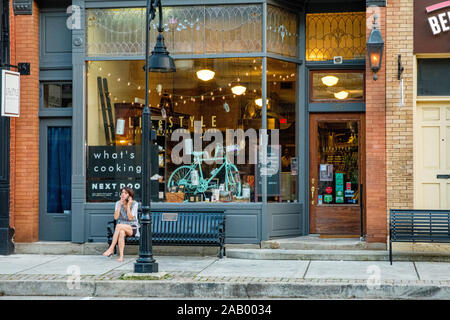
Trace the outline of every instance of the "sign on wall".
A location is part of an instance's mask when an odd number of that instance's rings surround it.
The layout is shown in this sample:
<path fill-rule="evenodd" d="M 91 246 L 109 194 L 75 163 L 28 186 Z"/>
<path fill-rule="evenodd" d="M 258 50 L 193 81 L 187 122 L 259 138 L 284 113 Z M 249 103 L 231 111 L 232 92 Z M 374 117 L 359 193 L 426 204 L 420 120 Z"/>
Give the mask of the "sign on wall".
<path fill-rule="evenodd" d="M 414 53 L 446 53 L 450 52 L 450 1 L 434 0 L 414 0 Z"/>
<path fill-rule="evenodd" d="M 142 165 L 141 146 L 88 146 L 87 182 L 87 201 L 118 201 L 120 197 L 120 190 L 124 187 L 129 187 L 133 189 L 135 193 L 134 199 L 141 202 L 141 197 L 142 187 L 141 183 L 142 175 Z M 151 195 L 152 201 L 158 201 L 159 191 L 158 180 L 151 180 Z M 152 154 L 152 172 L 158 172 L 158 148 L 153 145 Z"/>
<path fill-rule="evenodd" d="M 1 83 L 2 86 L 1 91 L 1 116 L 12 117 L 19 117 L 20 111 L 20 73 L 7 70 L 2 70 L 2 74 Z"/>

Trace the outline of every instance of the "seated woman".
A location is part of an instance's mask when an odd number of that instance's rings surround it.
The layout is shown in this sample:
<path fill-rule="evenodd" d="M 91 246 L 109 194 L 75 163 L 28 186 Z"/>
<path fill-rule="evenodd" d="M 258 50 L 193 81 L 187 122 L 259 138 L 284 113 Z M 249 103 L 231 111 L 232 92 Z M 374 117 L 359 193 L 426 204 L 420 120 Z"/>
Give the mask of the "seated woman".
<path fill-rule="evenodd" d="M 139 236 L 139 228 L 140 226 L 138 220 L 138 203 L 132 199 L 134 195 L 134 191 L 128 187 L 121 188 L 120 200 L 116 202 L 114 215 L 114 219 L 117 221 L 111 245 L 102 255 L 109 257 L 114 251 L 114 247 L 118 242 L 119 250 L 119 259 L 116 261 L 122 262 L 125 244 L 125 236 Z"/>

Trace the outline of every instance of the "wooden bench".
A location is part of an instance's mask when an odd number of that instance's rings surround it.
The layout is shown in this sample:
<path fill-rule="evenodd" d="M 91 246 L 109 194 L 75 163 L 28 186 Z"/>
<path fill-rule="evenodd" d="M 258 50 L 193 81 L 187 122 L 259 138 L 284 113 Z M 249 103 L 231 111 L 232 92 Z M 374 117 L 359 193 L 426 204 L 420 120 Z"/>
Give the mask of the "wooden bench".
<path fill-rule="evenodd" d="M 197 211 L 199 210 L 181 211 L 166 210 L 162 211 L 152 211 L 152 245 L 171 245 L 194 246 L 220 246 L 219 259 L 226 255 L 224 244 L 225 244 L 225 215 L 224 211 Z M 116 223 L 116 220 L 108 222 L 107 233 L 108 244 L 111 245 Z M 125 245 L 139 245 L 139 237 L 125 237 Z M 117 244 L 114 249 L 114 255 L 116 252 Z"/>
<path fill-rule="evenodd" d="M 408 210 L 390 209 L 390 219 L 389 234 L 390 238 L 389 243 L 389 258 L 392 266 L 392 242 L 425 242 L 446 243 L 450 242 L 450 210 Z"/>

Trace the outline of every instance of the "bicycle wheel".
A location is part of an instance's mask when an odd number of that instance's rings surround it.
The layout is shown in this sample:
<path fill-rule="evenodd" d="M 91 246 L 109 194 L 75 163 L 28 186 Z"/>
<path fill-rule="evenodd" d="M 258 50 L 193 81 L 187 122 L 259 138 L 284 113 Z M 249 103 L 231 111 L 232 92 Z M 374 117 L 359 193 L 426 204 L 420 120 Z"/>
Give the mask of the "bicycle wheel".
<path fill-rule="evenodd" d="M 183 186 L 187 192 L 192 192 L 196 188 L 192 186 L 191 179 L 191 175 L 190 173 L 192 169 L 190 166 L 182 166 L 173 171 L 168 181 L 167 186 L 169 192 L 172 187 L 178 187 Z"/>
<path fill-rule="evenodd" d="M 227 184 L 228 191 L 232 191 L 232 192 L 236 197 L 240 197 L 241 195 L 241 181 L 238 169 L 237 168 L 234 164 L 229 164 L 227 171 L 227 175 L 228 185 Z"/>

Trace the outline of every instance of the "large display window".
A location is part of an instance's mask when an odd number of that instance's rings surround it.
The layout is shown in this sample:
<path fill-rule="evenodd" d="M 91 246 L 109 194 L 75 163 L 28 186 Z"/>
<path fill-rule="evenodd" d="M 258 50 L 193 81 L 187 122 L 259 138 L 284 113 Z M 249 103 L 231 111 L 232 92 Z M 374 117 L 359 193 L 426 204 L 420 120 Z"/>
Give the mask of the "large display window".
<path fill-rule="evenodd" d="M 263 6 L 259 4 L 214 6 L 183 6 L 165 7 L 163 14 L 165 42 L 170 53 L 176 55 L 176 72 L 169 74 L 149 74 L 149 105 L 152 115 L 152 201 L 177 202 L 261 202 L 263 198 L 262 185 L 263 175 L 267 175 L 267 189 L 268 201 L 285 202 L 297 201 L 298 161 L 296 146 L 296 118 L 297 64 L 264 57 L 266 53 L 294 58 L 298 55 L 298 16 L 277 6 L 267 6 L 266 30 L 263 30 Z M 86 62 L 87 148 L 87 202 L 110 202 L 116 200 L 121 187 L 130 186 L 136 191 L 136 199 L 140 201 L 141 177 L 142 112 L 145 101 L 145 85 L 144 60 L 139 60 L 144 54 L 144 11 L 142 8 L 86 9 L 87 34 L 86 55 L 92 60 Z M 283 139 L 270 141 L 269 154 L 261 154 L 262 135 L 274 131 Z M 275 169 L 269 176 L 260 162 L 262 156 L 274 160 Z M 266 105 L 262 103 L 264 79 L 268 79 L 264 90 L 268 100 Z M 156 24 L 151 26 L 150 39 L 156 39 Z M 263 33 L 267 33 L 267 48 L 262 47 Z M 217 54 L 222 54 L 220 58 L 211 58 Z M 263 74 L 264 64 L 268 71 Z M 234 56 L 227 59 L 224 54 Z M 268 122 L 262 123 L 265 116 Z"/>
<path fill-rule="evenodd" d="M 258 142 L 261 125 L 261 94 L 262 58 L 240 58 L 236 59 L 197 59 L 176 61 L 177 72 L 173 74 L 150 74 L 149 104 L 151 109 L 155 144 L 154 155 L 158 155 L 153 177 L 158 183 L 156 201 L 224 201 L 253 202 L 261 200 L 255 192 L 255 166 L 258 159 L 253 149 Z M 93 61 L 87 63 L 88 173 L 88 201 L 111 201 L 120 186 L 131 184 L 135 189 L 140 189 L 141 161 L 140 149 L 142 132 L 141 118 L 145 94 L 143 61 Z M 290 73 L 282 76 L 292 78 Z"/>

